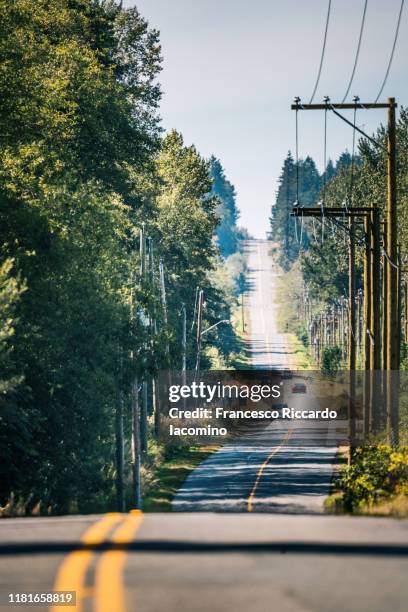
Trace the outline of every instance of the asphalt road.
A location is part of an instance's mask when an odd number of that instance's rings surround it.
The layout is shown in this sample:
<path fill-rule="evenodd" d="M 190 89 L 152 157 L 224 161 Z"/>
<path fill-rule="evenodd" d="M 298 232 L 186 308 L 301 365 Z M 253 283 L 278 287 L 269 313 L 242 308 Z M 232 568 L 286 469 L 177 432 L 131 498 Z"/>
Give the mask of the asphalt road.
<path fill-rule="evenodd" d="M 191 473 L 175 497 L 172 504 L 174 511 L 239 511 L 310 513 L 322 513 L 324 500 L 329 495 L 339 443 L 344 439 L 345 423 L 294 421 L 273 421 L 256 428 L 249 428 L 245 434 L 225 445 Z M 270 256 L 271 243 L 265 240 L 253 240 L 246 243 L 248 270 L 247 280 L 248 290 L 245 299 L 250 344 L 249 351 L 251 366 L 256 369 L 269 370 L 293 369 L 297 363 L 287 335 L 278 331 L 277 316 L 277 277 L 279 273 Z M 303 395 L 289 395 L 290 406 L 296 408 L 316 408 L 312 390 L 307 382 L 307 393 Z M 288 380 L 289 389 L 297 379 Z"/>
<path fill-rule="evenodd" d="M 328 490 L 332 474 L 334 454 L 342 435 L 341 426 L 277 421 L 265 428 L 249 428 L 234 445 L 227 445 L 192 473 L 175 500 L 174 510 L 201 510 L 206 512 L 143 515 L 139 512 L 93 516 L 7 519 L 0 521 L 0 602 L 4 610 L 31 610 L 56 612 L 66 608 L 46 605 L 9 605 L 9 593 L 43 593 L 49 591 L 76 591 L 76 605 L 65 609 L 80 612 L 262 612 L 406 612 L 408 597 L 408 521 L 383 518 L 336 517 L 322 514 L 322 502 Z M 263 241 L 249 244 L 251 292 L 249 296 L 253 363 L 257 368 L 290 367 L 292 357 L 285 336 L 276 333 L 273 296 L 275 284 L 268 260 L 267 246 Z M 313 400 L 313 392 L 294 401 L 304 405 Z"/>
<path fill-rule="evenodd" d="M 277 279 L 281 273 L 273 263 L 270 253 L 272 242 L 264 240 L 252 240 L 245 243 L 245 250 L 247 257 L 248 272 L 246 277 L 248 289 L 245 298 L 248 328 L 250 339 L 249 351 L 251 367 L 258 369 L 296 369 L 296 356 L 289 343 L 287 334 L 278 331 L 277 318 L 278 299 L 277 292 Z"/>
<path fill-rule="evenodd" d="M 9 592 L 43 592 L 52 588 L 77 591 L 77 606 L 66 610 L 109 612 L 249 612 L 277 611 L 282 612 L 406 612 L 408 595 L 408 522 L 393 519 L 271 514 L 182 514 L 118 515 L 5 520 L 0 522 L 0 577 L 3 602 Z M 8 610 L 47 610 L 44 606 L 4 606 Z M 114 539 L 111 550 L 102 543 Z"/>

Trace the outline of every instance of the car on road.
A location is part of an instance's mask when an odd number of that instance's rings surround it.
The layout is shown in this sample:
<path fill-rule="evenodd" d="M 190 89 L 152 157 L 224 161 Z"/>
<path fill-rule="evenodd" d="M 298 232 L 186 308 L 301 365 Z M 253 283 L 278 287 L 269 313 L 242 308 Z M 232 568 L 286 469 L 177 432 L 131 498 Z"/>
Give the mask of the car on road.
<path fill-rule="evenodd" d="M 292 387 L 292 393 L 304 394 L 307 392 L 307 388 L 305 383 L 295 383 Z"/>

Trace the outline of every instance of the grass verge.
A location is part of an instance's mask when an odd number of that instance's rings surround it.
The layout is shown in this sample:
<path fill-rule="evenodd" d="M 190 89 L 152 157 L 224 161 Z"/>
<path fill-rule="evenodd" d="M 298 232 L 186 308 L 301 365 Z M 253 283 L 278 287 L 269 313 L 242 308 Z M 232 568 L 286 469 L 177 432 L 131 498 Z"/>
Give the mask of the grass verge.
<path fill-rule="evenodd" d="M 175 447 L 167 451 L 162 462 L 150 468 L 148 476 L 145 482 L 144 502 L 143 507 L 144 511 L 149 512 L 167 512 L 171 511 L 171 501 L 177 491 L 181 486 L 189 474 L 203 461 L 210 455 L 219 449 L 220 445 L 208 445 L 206 446 Z"/>

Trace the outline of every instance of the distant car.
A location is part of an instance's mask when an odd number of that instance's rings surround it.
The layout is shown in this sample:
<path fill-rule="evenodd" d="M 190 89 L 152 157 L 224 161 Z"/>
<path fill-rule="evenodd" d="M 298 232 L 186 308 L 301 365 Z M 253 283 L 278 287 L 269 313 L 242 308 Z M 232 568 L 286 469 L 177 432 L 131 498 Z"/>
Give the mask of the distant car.
<path fill-rule="evenodd" d="M 276 404 L 272 404 L 272 408 L 275 410 L 279 410 L 278 411 L 288 407 L 287 403 L 278 403 Z"/>
<path fill-rule="evenodd" d="M 295 383 L 292 387 L 292 393 L 296 393 L 303 394 L 307 392 L 307 389 L 305 384 L 303 383 Z"/>
<path fill-rule="evenodd" d="M 291 371 L 289 370 L 283 370 L 282 375 L 282 379 L 289 379 L 293 378 L 293 375 Z"/>

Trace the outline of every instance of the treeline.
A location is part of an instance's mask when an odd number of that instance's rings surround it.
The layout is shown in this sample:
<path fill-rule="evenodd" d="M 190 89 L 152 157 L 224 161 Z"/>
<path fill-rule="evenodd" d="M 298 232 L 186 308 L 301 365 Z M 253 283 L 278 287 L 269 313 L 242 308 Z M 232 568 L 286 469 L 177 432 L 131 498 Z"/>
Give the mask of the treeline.
<path fill-rule="evenodd" d="M 160 368 L 182 368 L 182 308 L 191 329 L 198 287 L 205 295 L 204 326 L 230 318 L 244 263 L 234 264 L 227 288 L 220 279 L 231 264 L 226 256 L 238 258 L 239 238 L 234 191 L 217 159 L 206 160 L 175 131 L 163 136 L 159 119 L 161 51 L 158 31 L 151 28 L 136 8 L 124 9 L 117 2 L 90 0 L 0 0 L 0 63 L 0 315 L 0 503 L 5 513 L 85 511 L 113 507 L 115 472 L 115 415 L 120 401 L 129 415 L 130 389 L 134 377 L 149 381 Z M 217 359 L 224 364 L 238 348 L 232 324 L 223 324 L 205 337 Z M 194 367 L 196 346 L 189 333 L 186 350 L 187 367 Z M 202 367 L 212 366 L 204 351 Z"/>
<path fill-rule="evenodd" d="M 280 243 L 280 260 L 284 268 L 288 269 L 299 256 L 302 251 L 308 248 L 310 241 L 309 235 L 311 227 L 294 219 L 291 215 L 295 207 L 306 207 L 315 206 L 320 198 L 323 187 L 337 174 L 344 168 L 348 167 L 351 162 L 351 155 L 346 152 L 342 154 L 335 164 L 329 159 L 325 172 L 320 175 L 313 159 L 309 156 L 296 162 L 289 150 L 283 165 L 279 180 L 275 201 L 272 207 L 270 221 L 272 239 Z"/>

